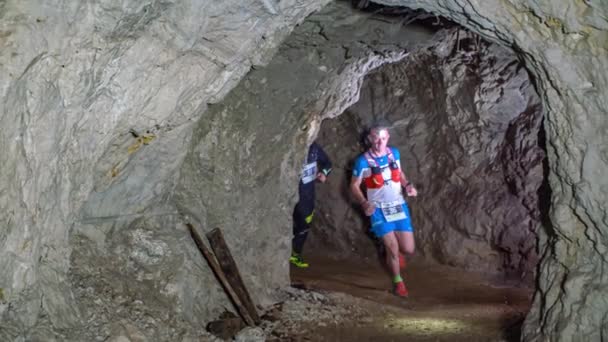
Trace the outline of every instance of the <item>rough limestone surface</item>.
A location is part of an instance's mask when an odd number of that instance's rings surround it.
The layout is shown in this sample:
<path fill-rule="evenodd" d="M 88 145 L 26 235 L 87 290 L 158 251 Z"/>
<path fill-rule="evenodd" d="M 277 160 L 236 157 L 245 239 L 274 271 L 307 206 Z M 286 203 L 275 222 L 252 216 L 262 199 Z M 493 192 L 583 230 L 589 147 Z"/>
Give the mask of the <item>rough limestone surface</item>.
<path fill-rule="evenodd" d="M 352 201 L 349 188 L 354 159 L 361 151 L 360 138 L 372 120 L 383 120 L 391 125 L 391 145 L 400 149 L 402 166 L 408 178 L 418 189 L 420 197 L 409 199 L 419 253 L 445 264 L 488 273 L 517 275 L 531 283 L 538 260 L 535 249 L 540 218 L 538 192 L 543 178 L 542 162 L 544 154 L 538 143 L 539 130 L 542 117 L 540 102 L 525 70 L 511 51 L 495 44 L 489 44 L 473 34 L 454 29 L 438 32 L 432 46 L 413 52 L 402 61 L 380 67 L 366 76 L 359 101 L 338 118 L 324 122 L 318 140 L 335 162 L 334 172 L 327 184 L 318 185 L 317 216 L 309 249 L 349 258 L 360 256 L 374 259 L 377 255 L 368 231 L 369 219 L 362 217 L 360 207 Z"/>
<path fill-rule="evenodd" d="M 0 172 L 0 223 L 0 338 L 4 340 L 64 340 L 74 338 L 73 332 L 85 328 L 91 335 L 77 335 L 80 339 L 140 339 L 146 328 L 163 324 L 155 310 L 173 308 L 174 330 L 145 332 L 173 340 L 195 338 L 199 334 L 191 326 L 220 311 L 219 306 L 225 304 L 205 267 L 176 215 L 185 206 L 171 203 L 184 159 L 197 144 L 189 144 L 195 124 L 206 113 L 207 103 L 218 103 L 252 66 L 264 64 L 291 27 L 327 1 L 150 1 L 96 2 L 0 1 L 0 156 L 3 162 Z M 522 0 L 381 0 L 389 5 L 406 5 L 444 15 L 481 34 L 516 50 L 532 73 L 545 108 L 551 196 L 551 225 L 540 233 L 539 288 L 523 334 L 529 340 L 599 340 L 608 334 L 608 311 L 606 261 L 606 208 L 608 185 L 604 172 L 608 163 L 606 110 L 607 68 L 607 7 L 599 0 L 578 1 Z M 328 89 L 351 89 L 346 101 L 337 94 L 311 106 L 314 112 L 336 115 L 353 103 L 357 80 L 348 85 L 338 76 Z M 134 312 L 126 320 L 110 322 L 121 304 Z M 136 297 L 144 287 L 161 294 L 142 301 Z M 286 279 L 286 266 L 267 278 Z M 116 268 L 106 258 L 127 260 Z M 269 183 L 270 175 L 258 173 L 258 180 Z M 371 69 L 373 63 L 360 63 L 362 72 Z M 241 227 L 233 227 L 235 236 L 226 238 L 232 244 Z M 304 132 L 312 139 L 316 130 L 312 127 Z M 274 210 L 264 205 L 260 215 Z M 173 266 L 170 275 L 158 271 Z M 95 330 L 86 322 L 101 322 Z M 112 256 L 129 248 L 128 255 Z M 144 280 L 131 290 L 140 275 Z M 199 308 L 180 308 L 181 303 Z M 128 277 L 124 283 L 112 281 Z"/>
<path fill-rule="evenodd" d="M 0 340 L 102 340 L 127 334 L 132 341 L 141 335 L 163 340 L 196 339 L 207 320 L 229 304 L 188 235 L 170 199 L 179 175 L 179 168 L 187 152 L 194 123 L 204 115 L 208 104 L 220 101 L 254 65 L 263 65 L 294 25 L 328 1 L 174 1 L 105 1 L 89 2 L 57 1 L 0 1 L 0 172 Z M 282 273 L 285 280 L 287 271 L 278 269 L 264 274 Z"/>
<path fill-rule="evenodd" d="M 546 112 L 544 124 L 547 135 L 547 147 L 549 170 L 548 178 L 552 193 L 549 218 L 551 223 L 539 232 L 539 253 L 542 258 L 539 269 L 538 288 L 531 311 L 525 323 L 523 338 L 527 340 L 599 340 L 608 335 L 608 273 L 606 269 L 608 246 L 608 224 L 605 204 L 608 200 L 608 180 L 604 172 L 608 166 L 608 96 L 608 76 L 603 70 L 608 69 L 608 8 L 603 0 L 576 1 L 534 0 L 501 0 L 479 1 L 449 0 L 376 0 L 380 4 L 418 8 L 450 18 L 468 28 L 517 51 L 534 77 Z"/>

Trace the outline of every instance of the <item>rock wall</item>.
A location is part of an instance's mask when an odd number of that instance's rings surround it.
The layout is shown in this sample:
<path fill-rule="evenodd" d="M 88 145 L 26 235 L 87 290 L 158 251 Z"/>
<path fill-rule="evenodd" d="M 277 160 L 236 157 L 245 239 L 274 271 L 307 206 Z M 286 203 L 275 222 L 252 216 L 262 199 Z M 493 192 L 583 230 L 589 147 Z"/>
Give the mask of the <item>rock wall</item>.
<path fill-rule="evenodd" d="M 295 25 L 328 1 L 282 1 L 273 5 L 262 1 L 121 1 L 78 2 L 60 1 L 1 1 L 0 8 L 0 151 L 3 164 L 0 173 L 0 226 L 0 340 L 91 340 L 145 333 L 166 340 L 198 336 L 204 322 L 226 305 L 226 300 L 186 233 L 171 198 L 179 177 L 179 170 L 188 150 L 195 122 L 203 118 L 208 104 L 220 101 L 253 66 L 266 64 L 277 46 Z"/>
<path fill-rule="evenodd" d="M 451 0 L 379 0 L 374 2 L 387 5 L 418 8 L 450 18 L 475 32 L 515 50 L 533 75 L 546 112 L 545 121 L 551 195 L 550 225 L 540 232 L 539 253 L 542 257 L 539 268 L 538 287 L 532 310 L 527 318 L 523 334 L 524 340 L 599 340 L 608 334 L 608 299 L 603 295 L 608 279 L 608 274 L 603 271 L 606 261 L 605 255 L 608 248 L 605 204 L 608 199 L 608 179 L 601 175 L 608 165 L 608 134 L 606 92 L 608 85 L 606 74 L 598 71 L 608 68 L 608 53 L 605 42 L 608 38 L 608 7 L 600 0 L 574 2 L 542 0 L 473 1 Z"/>

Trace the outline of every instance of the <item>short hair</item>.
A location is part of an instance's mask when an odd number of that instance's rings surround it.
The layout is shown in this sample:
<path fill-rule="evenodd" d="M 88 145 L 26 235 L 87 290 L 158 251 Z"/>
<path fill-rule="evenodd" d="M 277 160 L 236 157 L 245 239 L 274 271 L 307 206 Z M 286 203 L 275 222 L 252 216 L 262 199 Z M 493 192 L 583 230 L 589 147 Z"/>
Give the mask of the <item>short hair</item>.
<path fill-rule="evenodd" d="M 391 126 L 389 122 L 383 119 L 376 119 L 378 120 L 374 120 L 369 127 L 368 131 L 370 134 L 372 130 L 377 130 L 375 131 L 384 130 L 389 130 L 389 129 Z"/>
<path fill-rule="evenodd" d="M 371 141 L 369 137 L 373 130 L 379 131 L 384 130 L 386 130 L 390 134 L 389 130 L 391 126 L 386 120 L 382 119 L 376 119 L 369 125 L 368 129 L 364 131 L 364 134 L 362 138 L 362 144 L 367 148 L 368 148 L 372 145 Z"/>

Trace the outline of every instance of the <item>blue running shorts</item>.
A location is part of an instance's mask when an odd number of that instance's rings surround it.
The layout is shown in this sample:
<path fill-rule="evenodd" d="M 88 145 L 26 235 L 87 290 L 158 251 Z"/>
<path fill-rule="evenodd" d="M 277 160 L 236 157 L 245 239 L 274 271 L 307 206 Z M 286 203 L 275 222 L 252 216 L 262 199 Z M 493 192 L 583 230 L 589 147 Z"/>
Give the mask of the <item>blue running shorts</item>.
<path fill-rule="evenodd" d="M 409 209 L 406 203 L 402 204 L 406 217 L 405 219 L 389 222 L 387 222 L 381 208 L 376 208 L 375 212 L 370 216 L 371 222 L 371 231 L 379 238 L 390 232 L 394 231 L 398 231 L 413 232 L 413 228 L 411 222 L 411 217 Z"/>

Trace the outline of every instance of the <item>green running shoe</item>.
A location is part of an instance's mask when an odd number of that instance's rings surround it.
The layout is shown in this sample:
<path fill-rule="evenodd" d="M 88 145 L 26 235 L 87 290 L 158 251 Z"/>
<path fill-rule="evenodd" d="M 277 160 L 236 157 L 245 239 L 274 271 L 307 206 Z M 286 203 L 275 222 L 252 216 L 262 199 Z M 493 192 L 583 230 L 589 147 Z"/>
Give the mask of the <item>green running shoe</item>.
<path fill-rule="evenodd" d="M 289 260 L 294 266 L 301 268 L 305 268 L 309 267 L 309 264 L 305 262 L 301 256 L 302 255 L 300 255 L 296 253 L 292 253 L 292 254 Z"/>

